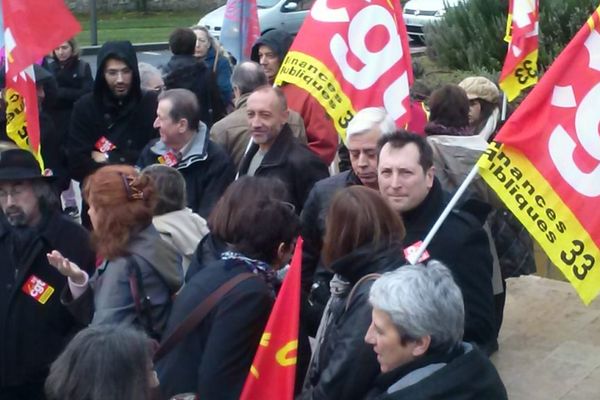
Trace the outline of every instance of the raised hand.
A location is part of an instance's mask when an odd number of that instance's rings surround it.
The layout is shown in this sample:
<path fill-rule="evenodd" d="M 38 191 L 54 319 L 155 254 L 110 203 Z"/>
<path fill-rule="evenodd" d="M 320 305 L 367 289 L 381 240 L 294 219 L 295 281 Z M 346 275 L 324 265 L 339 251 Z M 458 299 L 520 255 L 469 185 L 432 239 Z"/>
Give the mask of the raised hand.
<path fill-rule="evenodd" d="M 64 276 L 70 278 L 72 282 L 78 285 L 84 284 L 86 280 L 86 276 L 85 272 L 80 269 L 79 266 L 65 258 L 59 251 L 55 250 L 54 249 L 51 253 L 47 253 L 48 262 L 54 267 Z"/>

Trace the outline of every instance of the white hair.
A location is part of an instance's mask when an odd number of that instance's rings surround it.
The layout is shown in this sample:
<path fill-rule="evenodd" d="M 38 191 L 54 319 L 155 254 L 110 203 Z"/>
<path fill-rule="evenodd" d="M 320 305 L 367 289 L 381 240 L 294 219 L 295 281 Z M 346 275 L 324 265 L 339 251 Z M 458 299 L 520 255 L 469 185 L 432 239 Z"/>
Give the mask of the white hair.
<path fill-rule="evenodd" d="M 377 127 L 381 135 L 387 135 L 397 130 L 394 120 L 388 114 L 384 108 L 380 107 L 369 107 L 361 110 L 356 113 L 348 125 L 346 132 L 346 137 L 349 138 L 354 135 L 365 133 L 376 127 Z"/>
<path fill-rule="evenodd" d="M 373 284 L 370 293 L 369 300 L 372 306 L 387 313 L 403 338 L 413 340 L 427 336 L 431 336 L 431 342 L 429 348 L 433 351 L 447 351 L 461 341 L 464 333 L 464 307 L 462 294 L 455 282 L 449 269 L 438 261 L 432 260 L 425 265 L 421 264 L 413 265 L 405 265 L 392 272 L 386 273 Z"/>

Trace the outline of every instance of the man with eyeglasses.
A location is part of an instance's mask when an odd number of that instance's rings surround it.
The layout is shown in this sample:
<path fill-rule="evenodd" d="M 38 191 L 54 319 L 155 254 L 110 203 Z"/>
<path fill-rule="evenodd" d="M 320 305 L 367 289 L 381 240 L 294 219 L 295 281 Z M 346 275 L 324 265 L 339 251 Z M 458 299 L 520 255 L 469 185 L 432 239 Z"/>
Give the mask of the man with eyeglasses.
<path fill-rule="evenodd" d="M 0 151 L 0 261 L 0 368 L 0 399 L 11 399 L 44 400 L 43 386 L 50 365 L 59 354 L 72 335 L 81 327 L 60 301 L 60 294 L 67 281 L 48 262 L 46 254 L 56 248 L 71 260 L 79 265 L 93 266 L 95 258 L 90 246 L 88 234 L 82 227 L 60 213 L 60 201 L 50 183 L 56 178 L 42 175 L 38 163 L 29 151 L 18 149 Z"/>
<path fill-rule="evenodd" d="M 102 46 L 97 57 L 98 68 L 93 91 L 85 95 L 74 105 L 69 132 L 69 138 L 67 148 L 70 172 L 74 178 L 80 182 L 101 166 L 114 163 L 134 165 L 141 151 L 148 142 L 157 136 L 157 131 L 153 126 L 155 111 L 157 107 L 157 92 L 141 90 L 137 56 L 130 41 L 109 41 Z M 81 216 L 84 223 L 88 222 L 85 211 Z"/>

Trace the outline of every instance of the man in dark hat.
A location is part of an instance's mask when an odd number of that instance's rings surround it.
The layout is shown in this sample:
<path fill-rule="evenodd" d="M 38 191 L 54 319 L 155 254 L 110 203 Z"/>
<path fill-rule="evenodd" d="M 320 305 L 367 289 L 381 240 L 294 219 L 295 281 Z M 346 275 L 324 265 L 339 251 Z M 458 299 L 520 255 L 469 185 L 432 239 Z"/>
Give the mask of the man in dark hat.
<path fill-rule="evenodd" d="M 55 248 L 78 265 L 93 269 L 95 257 L 90 247 L 88 234 L 82 227 L 61 215 L 58 198 L 50 185 L 54 178 L 41 175 L 38 163 L 29 151 L 18 149 L 11 149 L 0 152 L 0 206 L 2 210 L 0 217 L 0 336 L 0 400 L 44 399 L 43 386 L 50 365 L 62 350 L 72 334 L 81 328 L 60 301 L 60 294 L 67 280 L 48 263 L 46 254 Z"/>

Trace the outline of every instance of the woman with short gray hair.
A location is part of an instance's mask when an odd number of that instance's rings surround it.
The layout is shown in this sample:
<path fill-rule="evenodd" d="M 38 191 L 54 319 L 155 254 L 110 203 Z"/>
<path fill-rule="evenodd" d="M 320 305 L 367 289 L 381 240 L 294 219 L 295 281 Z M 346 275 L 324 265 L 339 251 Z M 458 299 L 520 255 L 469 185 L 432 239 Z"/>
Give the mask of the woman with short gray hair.
<path fill-rule="evenodd" d="M 425 265 L 406 265 L 382 276 L 371 287 L 369 300 L 373 307 L 371 323 L 364 340 L 372 345 L 383 373 L 377 378 L 376 385 L 367 398 L 420 400 L 442 398 L 447 400 L 458 399 L 473 399 L 502 400 L 507 399 L 506 390 L 495 368 L 483 353 L 473 345 L 462 341 L 464 329 L 464 305 L 460 289 L 453 280 L 451 272 L 439 261 L 431 261 Z"/>

